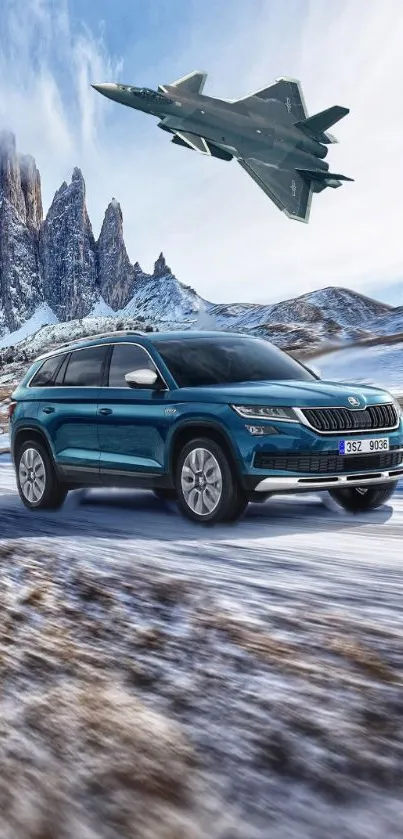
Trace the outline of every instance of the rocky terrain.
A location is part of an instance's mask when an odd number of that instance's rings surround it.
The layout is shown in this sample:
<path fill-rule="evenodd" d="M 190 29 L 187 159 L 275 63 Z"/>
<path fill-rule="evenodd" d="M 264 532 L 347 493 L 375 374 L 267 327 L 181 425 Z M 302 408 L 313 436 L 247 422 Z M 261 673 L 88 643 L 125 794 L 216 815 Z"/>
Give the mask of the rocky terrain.
<path fill-rule="evenodd" d="M 109 329 L 115 319 L 125 327 L 132 321 L 164 328 L 192 328 L 235 329 L 265 336 L 283 348 L 291 350 L 319 349 L 331 344 L 339 344 L 397 333 L 403 330 L 403 308 L 394 308 L 344 288 L 327 288 L 275 304 L 213 304 L 201 298 L 192 287 L 178 280 L 162 254 L 156 259 L 152 275 L 144 272 L 138 262 L 131 263 L 124 243 L 122 210 L 114 197 L 107 208 L 99 237 L 95 239 L 86 206 L 85 182 L 80 170 L 75 167 L 70 183 L 64 182 L 57 191 L 45 217 L 43 218 L 40 175 L 32 158 L 17 152 L 15 137 L 8 131 L 0 134 L 0 347 L 15 346 L 48 325 L 60 325 L 65 336 L 64 324 L 71 323 L 72 333 L 91 331 L 94 318 L 103 319 L 104 328 Z"/>

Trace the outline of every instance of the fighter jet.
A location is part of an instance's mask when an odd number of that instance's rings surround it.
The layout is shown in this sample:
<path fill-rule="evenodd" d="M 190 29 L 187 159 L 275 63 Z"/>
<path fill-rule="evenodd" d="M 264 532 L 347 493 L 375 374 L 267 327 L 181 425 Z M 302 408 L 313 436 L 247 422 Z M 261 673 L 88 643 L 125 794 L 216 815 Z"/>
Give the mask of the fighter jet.
<path fill-rule="evenodd" d="M 305 222 L 309 220 L 312 194 L 320 192 L 327 187 L 338 188 L 342 181 L 354 180 L 343 175 L 330 173 L 328 163 L 324 161 L 328 151 L 327 145 L 338 141 L 326 131 L 349 112 L 349 108 L 334 106 L 308 117 L 300 84 L 297 80 L 285 77 L 279 78 L 269 86 L 238 100 L 217 99 L 203 94 L 207 73 L 195 71 L 171 84 L 159 85 L 157 90 L 121 84 L 93 84 L 93 88 L 112 100 L 159 118 L 158 127 L 172 135 L 173 143 L 225 161 L 235 158 L 280 210 L 291 219 Z"/>

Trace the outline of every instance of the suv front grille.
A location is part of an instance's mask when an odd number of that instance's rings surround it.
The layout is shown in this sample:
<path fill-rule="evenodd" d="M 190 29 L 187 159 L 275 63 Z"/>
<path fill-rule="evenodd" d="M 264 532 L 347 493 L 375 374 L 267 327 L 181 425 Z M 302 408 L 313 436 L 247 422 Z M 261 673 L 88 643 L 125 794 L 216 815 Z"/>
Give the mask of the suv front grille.
<path fill-rule="evenodd" d="M 373 430 L 388 429 L 396 427 L 398 420 L 397 412 L 393 404 L 372 405 L 362 410 L 351 410 L 347 408 L 326 408 L 300 409 L 309 424 L 316 430 L 322 433 L 357 432 L 364 432 Z"/>
<path fill-rule="evenodd" d="M 403 459 L 403 453 L 396 445 L 388 452 L 382 452 L 371 454 L 342 456 L 335 452 L 314 455 L 310 454 L 286 454 L 282 455 L 267 453 L 256 453 L 254 460 L 254 468 L 263 469 L 270 471 L 287 471 L 301 473 L 329 474 L 357 472 L 369 470 L 386 470 L 400 465 Z"/>

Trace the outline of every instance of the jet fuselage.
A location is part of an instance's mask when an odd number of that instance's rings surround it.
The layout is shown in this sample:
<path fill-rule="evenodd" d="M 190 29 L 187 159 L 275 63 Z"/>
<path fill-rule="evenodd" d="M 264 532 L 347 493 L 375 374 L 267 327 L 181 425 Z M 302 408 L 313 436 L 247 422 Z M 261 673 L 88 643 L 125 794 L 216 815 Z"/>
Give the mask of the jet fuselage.
<path fill-rule="evenodd" d="M 329 167 L 323 159 L 328 153 L 327 147 L 303 134 L 293 127 L 293 120 L 291 116 L 286 120 L 283 110 L 279 108 L 278 119 L 268 116 L 267 102 L 257 99 L 252 104 L 241 101 L 233 102 L 216 99 L 202 94 L 191 94 L 176 90 L 175 87 L 165 86 L 163 93 L 149 89 L 112 85 L 104 85 L 111 88 L 110 94 L 103 89 L 105 95 L 122 104 L 161 119 L 163 123 L 161 127 L 169 131 L 186 132 L 209 140 L 216 145 L 230 152 L 235 158 L 242 159 L 255 156 L 269 165 L 278 165 L 287 154 L 292 153 L 295 160 L 295 166 L 307 169 L 315 168 L 327 171 Z"/>

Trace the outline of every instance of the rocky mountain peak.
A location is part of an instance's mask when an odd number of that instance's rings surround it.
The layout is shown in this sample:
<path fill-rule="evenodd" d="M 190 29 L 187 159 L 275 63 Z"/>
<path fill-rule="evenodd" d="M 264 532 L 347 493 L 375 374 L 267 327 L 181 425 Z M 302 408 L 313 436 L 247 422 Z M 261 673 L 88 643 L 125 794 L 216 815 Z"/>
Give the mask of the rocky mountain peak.
<path fill-rule="evenodd" d="M 115 311 L 124 308 L 133 295 L 134 290 L 135 270 L 131 264 L 125 246 L 123 232 L 123 215 L 118 201 L 113 198 L 107 207 L 97 245 L 98 257 L 98 271 L 100 292 L 106 303 Z"/>
<path fill-rule="evenodd" d="M 38 230 L 42 217 L 42 206 L 39 174 L 33 159 L 22 156 L 17 153 L 15 135 L 11 132 L 3 130 L 0 134 L 0 220 L 0 331 L 15 330 L 30 317 L 41 301 L 40 276 L 38 246 Z"/>
<path fill-rule="evenodd" d="M 173 276 L 162 252 L 155 263 L 153 276 L 145 274 L 138 262 L 131 264 L 124 242 L 122 209 L 116 198 L 112 198 L 106 210 L 98 242 L 94 238 L 86 206 L 86 187 L 81 168 L 75 167 L 69 182 L 64 181 L 56 192 L 44 222 L 43 217 L 40 175 L 32 156 L 18 154 L 14 133 L 3 131 L 0 135 L 0 262 L 0 336 L 17 330 L 41 307 L 62 322 L 85 317 L 93 311 L 105 311 L 105 304 L 115 312 L 121 312 L 130 306 L 135 316 L 150 317 L 155 310 L 159 317 L 181 319 L 183 305 L 187 311 L 193 311 L 194 301 Z M 160 281 L 163 277 L 167 280 L 162 293 Z"/>
<path fill-rule="evenodd" d="M 122 236 L 123 234 L 123 216 L 120 204 L 115 198 L 112 198 L 106 209 L 105 214 L 104 220 L 107 219 L 109 220 L 116 219 L 118 224 L 122 230 Z"/>
<path fill-rule="evenodd" d="M 117 213 L 123 218 L 120 204 L 114 196 L 109 203 L 107 210 L 113 211 Z"/>
<path fill-rule="evenodd" d="M 9 201 L 21 220 L 26 221 L 26 210 L 25 199 L 21 183 L 20 161 L 17 152 L 15 135 L 11 132 L 3 130 L 0 134 L 0 190 L 2 197 Z"/>
<path fill-rule="evenodd" d="M 172 273 L 170 268 L 167 264 L 163 253 L 161 252 L 157 260 L 155 261 L 153 275 L 154 278 L 159 278 L 167 275 Z"/>
<path fill-rule="evenodd" d="M 80 169 L 74 168 L 70 185 L 64 183 L 56 193 L 41 229 L 39 251 L 42 270 L 44 299 L 60 320 L 83 317 L 89 313 L 99 297 L 96 246 L 85 202 L 85 183 Z"/>
<path fill-rule="evenodd" d="M 83 187 L 85 191 L 85 183 L 83 175 L 80 168 L 78 167 L 74 167 L 72 175 L 72 182 L 79 182 Z"/>
<path fill-rule="evenodd" d="M 29 155 L 24 155 L 17 153 L 15 135 L 9 131 L 1 131 L 0 136 L 0 193 L 10 204 L 21 220 L 37 233 L 43 218 L 40 176 L 33 157 Z"/>

